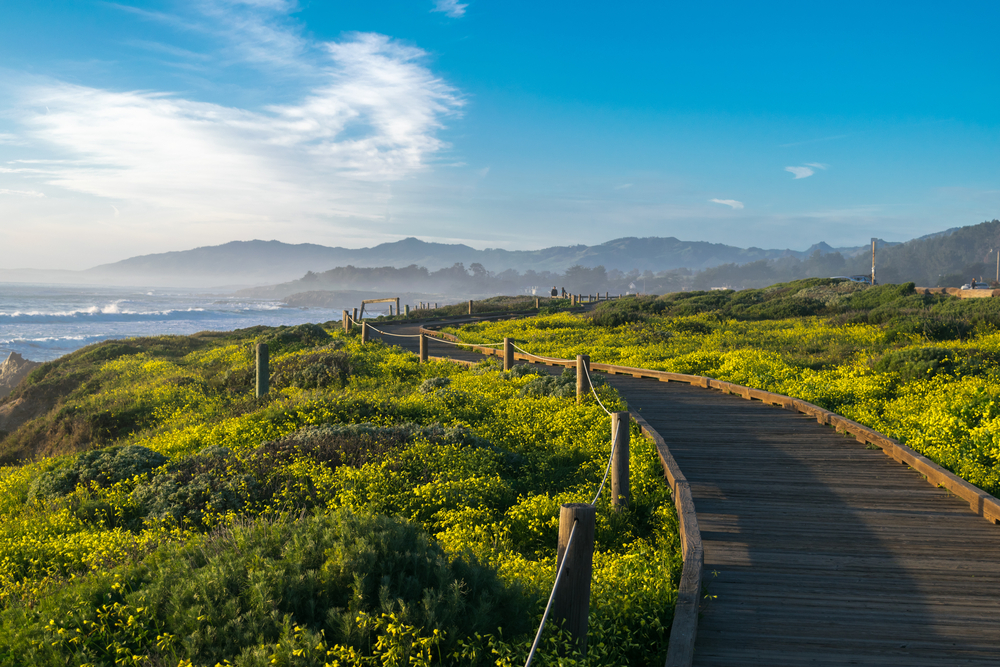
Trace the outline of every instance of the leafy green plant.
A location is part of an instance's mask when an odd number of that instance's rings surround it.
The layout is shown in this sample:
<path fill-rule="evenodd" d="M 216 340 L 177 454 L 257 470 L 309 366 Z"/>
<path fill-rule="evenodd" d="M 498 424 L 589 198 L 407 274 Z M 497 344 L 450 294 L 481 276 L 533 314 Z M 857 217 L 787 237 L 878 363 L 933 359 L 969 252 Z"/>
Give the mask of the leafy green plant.
<path fill-rule="evenodd" d="M 545 375 L 536 377 L 522 387 L 520 391 L 520 396 L 531 396 L 535 397 L 548 396 L 563 398 L 576 396 L 576 374 L 574 370 L 567 368 L 558 376 Z"/>
<path fill-rule="evenodd" d="M 114 484 L 149 472 L 165 464 L 168 460 L 163 455 L 146 447 L 135 445 L 127 445 L 92 451 L 81 454 L 68 466 L 56 468 L 41 474 L 31 484 L 28 494 L 29 500 L 65 495 L 75 490 L 78 485 L 108 487 Z"/>

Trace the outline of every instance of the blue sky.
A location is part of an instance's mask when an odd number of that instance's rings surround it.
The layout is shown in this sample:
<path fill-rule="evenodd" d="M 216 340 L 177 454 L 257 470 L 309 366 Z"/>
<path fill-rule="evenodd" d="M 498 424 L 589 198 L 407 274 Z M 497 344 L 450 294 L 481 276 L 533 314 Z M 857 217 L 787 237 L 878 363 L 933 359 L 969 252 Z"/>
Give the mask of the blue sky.
<path fill-rule="evenodd" d="M 991 2 L 939 3 L 608 3 L 427 0 L 350 2 L 205 0 L 128 3 L 39 1 L 5 4 L 0 30 L 0 240 L 5 249 L 0 267 L 82 268 L 135 255 L 255 238 L 355 247 L 410 237 L 513 249 L 600 242 L 623 236 L 669 236 L 746 246 L 803 248 L 822 240 L 834 245 L 861 245 L 873 236 L 897 240 L 1000 217 L 1000 50 L 993 44 L 1000 6 Z"/>

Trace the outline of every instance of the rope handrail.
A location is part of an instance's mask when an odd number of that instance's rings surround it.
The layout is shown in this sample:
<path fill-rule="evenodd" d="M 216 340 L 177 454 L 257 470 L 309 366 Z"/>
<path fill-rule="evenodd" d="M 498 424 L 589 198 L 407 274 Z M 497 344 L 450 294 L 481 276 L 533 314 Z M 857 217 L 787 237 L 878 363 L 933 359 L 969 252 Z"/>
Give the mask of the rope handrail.
<path fill-rule="evenodd" d="M 458 342 L 449 340 L 444 338 L 439 338 L 435 336 L 429 336 L 436 341 L 441 342 L 455 346 L 461 346 L 472 347 L 476 346 L 487 347 L 488 345 L 470 343 L 458 341 Z M 496 344 L 489 344 L 494 345 Z"/>
<path fill-rule="evenodd" d="M 513 348 L 528 356 L 547 361 L 560 362 L 568 362 L 573 360 L 571 360 L 556 358 L 546 357 L 539 355 L 531 353 L 512 343 Z"/>
<path fill-rule="evenodd" d="M 600 406 L 609 416 L 612 414 L 603 403 L 600 399 L 593 384 L 589 371 L 586 364 L 584 364 L 584 370 L 587 377 L 588 383 L 590 387 L 591 392 Z"/>
<path fill-rule="evenodd" d="M 564 557 L 557 571 L 556 578 L 538 630 L 526 660 L 525 667 L 529 667 L 531 663 L 541 639 L 542 634 L 554 600 L 566 563 L 568 559 Z M 573 526 L 571 528 L 564 553 L 568 553 L 574 536 L 578 520 L 574 520 Z"/>
<path fill-rule="evenodd" d="M 567 559 L 565 557 L 560 564 L 552 590 L 537 632 L 526 660 L 525 667 L 530 667 L 538 646 L 558 588 Z M 613 464 L 614 456 L 623 422 L 619 421 L 617 425 L 617 431 L 613 433 L 611 450 L 608 464 L 604 476 L 596 494 L 590 504 L 595 506 L 603 491 Z M 569 553 L 578 522 L 575 519 L 563 553 Z"/>
<path fill-rule="evenodd" d="M 382 335 L 404 338 L 418 338 L 421 334 L 398 334 L 384 331 L 377 328 L 370 324 L 367 324 L 368 328 Z"/>
<path fill-rule="evenodd" d="M 590 505 L 596 505 L 597 502 L 602 492 L 611 470 L 614 458 L 614 456 L 622 425 L 621 419 L 617 424 L 617 428 L 616 432 L 612 434 L 612 443 L 609 461 L 604 477 L 594 498 Z"/>

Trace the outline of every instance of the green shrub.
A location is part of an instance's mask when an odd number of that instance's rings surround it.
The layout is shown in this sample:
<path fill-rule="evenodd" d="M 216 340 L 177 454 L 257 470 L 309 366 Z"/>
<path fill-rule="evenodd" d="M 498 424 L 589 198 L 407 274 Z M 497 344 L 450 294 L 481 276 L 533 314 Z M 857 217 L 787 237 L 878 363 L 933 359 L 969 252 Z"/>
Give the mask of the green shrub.
<path fill-rule="evenodd" d="M 901 334 L 918 335 L 932 341 L 941 341 L 962 339 L 967 337 L 974 331 L 975 325 L 969 320 L 952 317 L 942 317 L 924 313 L 916 313 L 898 316 L 885 323 L 889 340 L 899 339 Z"/>
<path fill-rule="evenodd" d="M 90 362 L 102 362 L 141 352 L 142 348 L 133 344 L 123 343 L 117 340 L 110 340 L 91 346 L 82 349 L 77 361 Z"/>
<path fill-rule="evenodd" d="M 531 380 L 520 390 L 519 395 L 536 397 L 549 396 L 560 398 L 568 398 L 576 395 L 576 371 L 567 367 L 560 376 L 548 375 L 542 375 Z"/>
<path fill-rule="evenodd" d="M 334 350 L 305 355 L 300 355 L 274 365 L 271 375 L 271 385 L 275 390 L 290 386 L 306 389 L 315 389 L 331 387 L 338 388 L 344 386 L 350 376 L 356 372 L 352 358 L 346 351 Z"/>
<path fill-rule="evenodd" d="M 263 664 L 281 648 L 276 644 L 296 632 L 309 632 L 311 641 L 323 643 L 322 655 L 337 645 L 371 657 L 390 643 L 406 655 L 420 642 L 400 642 L 389 633 L 382 614 L 390 615 L 396 627 L 412 627 L 415 637 L 437 637 L 435 659 L 457 652 L 459 639 L 496 632 L 498 626 L 513 634 L 525 632 L 532 616 L 527 612 L 535 601 L 526 592 L 504 585 L 492 571 L 462 557 L 451 561 L 432 538 L 415 525 L 396 519 L 340 511 L 291 521 L 254 521 L 213 533 L 186 546 L 164 545 L 140 564 L 97 579 L 70 584 L 34 609 L 18 608 L 4 611 L 1 635 L 6 654 L 0 653 L 0 662 L 38 665 L 113 664 L 136 655 L 142 664 L 176 664 L 180 658 L 207 665 L 230 660 L 234 665 Z M 493 664 L 490 655 L 464 664 Z"/>
<path fill-rule="evenodd" d="M 915 286 L 913 282 L 899 284 L 886 284 L 876 285 L 855 293 L 844 299 L 842 304 L 843 310 L 870 310 L 882 305 L 890 304 L 908 296 L 915 295 Z"/>
<path fill-rule="evenodd" d="M 646 321 L 652 315 L 662 313 L 666 306 L 666 302 L 651 296 L 638 296 L 602 302 L 597 305 L 594 310 L 585 315 L 594 325 L 611 327 L 636 322 Z"/>
<path fill-rule="evenodd" d="M 519 378 L 531 375 L 540 375 L 544 373 L 532 364 L 515 364 L 507 373 L 507 377 L 512 378 Z"/>
<path fill-rule="evenodd" d="M 940 372 L 948 372 L 954 370 L 957 361 L 952 351 L 945 348 L 930 347 L 928 348 L 909 349 L 889 353 L 880 358 L 875 365 L 875 370 L 882 372 L 894 372 L 899 374 L 904 381 L 910 381 L 916 379 L 927 379 Z"/>
<path fill-rule="evenodd" d="M 433 378 L 428 378 L 421 383 L 419 390 L 422 393 L 430 393 L 442 388 L 447 387 L 451 382 L 451 377 L 435 377 Z"/>
<path fill-rule="evenodd" d="M 269 354 L 274 355 L 279 353 L 292 352 L 327 344 L 331 342 L 331 335 L 318 325 L 307 323 L 293 326 L 280 326 L 269 331 L 259 339 L 259 343 L 266 343 L 269 347 Z"/>
<path fill-rule="evenodd" d="M 69 494 L 79 485 L 89 485 L 93 483 L 106 488 L 116 483 L 151 471 L 165 464 L 168 460 L 164 456 L 148 448 L 137 445 L 126 445 L 82 453 L 68 466 L 44 472 L 33 481 L 29 489 L 29 499 L 39 499 Z"/>

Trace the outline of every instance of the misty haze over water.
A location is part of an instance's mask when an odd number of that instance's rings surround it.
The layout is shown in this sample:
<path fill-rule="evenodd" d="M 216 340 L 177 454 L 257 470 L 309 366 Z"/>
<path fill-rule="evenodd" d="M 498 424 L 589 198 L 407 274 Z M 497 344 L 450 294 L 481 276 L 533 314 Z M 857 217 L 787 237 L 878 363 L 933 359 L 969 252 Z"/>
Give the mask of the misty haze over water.
<path fill-rule="evenodd" d="M 358 307 L 360 303 L 346 303 L 335 308 L 291 308 L 275 300 L 242 298 L 192 290 L 165 290 L 118 287 L 40 285 L 0 283 L 0 363 L 13 351 L 32 361 L 48 361 L 95 342 L 110 339 L 168 334 L 185 335 L 207 330 L 230 330 L 259 325 L 275 326 L 339 320 L 343 309 Z"/>

